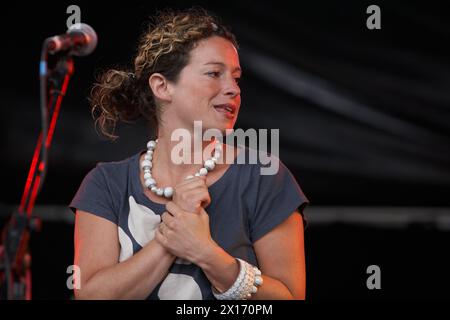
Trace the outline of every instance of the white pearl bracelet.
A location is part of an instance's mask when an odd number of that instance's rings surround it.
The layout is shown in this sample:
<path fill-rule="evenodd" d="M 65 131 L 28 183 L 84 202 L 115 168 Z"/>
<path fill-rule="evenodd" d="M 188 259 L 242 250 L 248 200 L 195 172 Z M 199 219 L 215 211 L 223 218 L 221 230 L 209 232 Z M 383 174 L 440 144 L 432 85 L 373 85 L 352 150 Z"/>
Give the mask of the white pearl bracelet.
<path fill-rule="evenodd" d="M 261 275 L 261 271 L 256 267 L 241 259 L 236 258 L 239 262 L 240 267 L 240 271 L 238 276 L 236 280 L 230 288 L 226 291 L 222 293 L 218 293 L 213 286 L 212 291 L 216 299 L 221 300 L 245 300 L 251 298 L 251 296 L 257 292 L 259 286 L 263 285 L 263 280 Z"/>

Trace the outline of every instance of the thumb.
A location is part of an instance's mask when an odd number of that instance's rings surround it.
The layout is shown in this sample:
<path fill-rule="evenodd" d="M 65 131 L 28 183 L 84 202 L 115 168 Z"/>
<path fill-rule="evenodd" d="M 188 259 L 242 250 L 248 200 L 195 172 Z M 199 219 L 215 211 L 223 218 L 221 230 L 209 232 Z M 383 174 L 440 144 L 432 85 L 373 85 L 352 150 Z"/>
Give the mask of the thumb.
<path fill-rule="evenodd" d="M 209 219 L 209 215 L 206 210 L 202 207 L 201 207 L 199 211 L 200 216 L 202 216 L 204 218 Z"/>
<path fill-rule="evenodd" d="M 201 202 L 201 207 L 206 209 L 210 204 L 212 202 L 208 199 L 209 200 L 205 200 Z"/>

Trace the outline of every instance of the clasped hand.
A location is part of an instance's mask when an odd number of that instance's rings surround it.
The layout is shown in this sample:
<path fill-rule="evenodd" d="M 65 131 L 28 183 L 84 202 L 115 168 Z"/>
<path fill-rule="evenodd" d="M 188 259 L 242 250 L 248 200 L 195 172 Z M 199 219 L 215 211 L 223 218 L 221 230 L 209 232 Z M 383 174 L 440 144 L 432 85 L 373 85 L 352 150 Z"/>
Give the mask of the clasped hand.
<path fill-rule="evenodd" d="M 172 200 L 166 204 L 166 211 L 161 215 L 162 221 L 155 233 L 155 239 L 171 253 L 176 256 L 197 264 L 207 249 L 216 243 L 211 237 L 209 223 L 209 217 L 204 208 L 208 206 L 211 201 L 206 184 L 206 177 L 194 177 L 181 183 L 174 188 L 174 192 Z"/>

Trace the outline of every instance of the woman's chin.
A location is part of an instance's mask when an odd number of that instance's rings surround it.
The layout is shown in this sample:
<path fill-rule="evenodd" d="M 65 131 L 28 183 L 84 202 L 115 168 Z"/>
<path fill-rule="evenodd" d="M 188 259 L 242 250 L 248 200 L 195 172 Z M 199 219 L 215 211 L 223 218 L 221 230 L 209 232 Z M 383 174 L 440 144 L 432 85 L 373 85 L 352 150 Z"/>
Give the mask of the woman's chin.
<path fill-rule="evenodd" d="M 234 122 L 232 123 L 216 125 L 215 127 L 211 127 L 218 130 L 223 134 L 221 135 L 225 136 L 229 134 L 232 129 L 233 131 L 234 126 Z"/>
<path fill-rule="evenodd" d="M 234 127 L 235 121 L 233 120 L 229 120 L 227 121 L 203 121 L 202 126 L 203 131 L 205 131 L 209 129 L 214 129 L 218 130 L 224 135 L 226 134 L 226 130 L 232 130 Z"/>

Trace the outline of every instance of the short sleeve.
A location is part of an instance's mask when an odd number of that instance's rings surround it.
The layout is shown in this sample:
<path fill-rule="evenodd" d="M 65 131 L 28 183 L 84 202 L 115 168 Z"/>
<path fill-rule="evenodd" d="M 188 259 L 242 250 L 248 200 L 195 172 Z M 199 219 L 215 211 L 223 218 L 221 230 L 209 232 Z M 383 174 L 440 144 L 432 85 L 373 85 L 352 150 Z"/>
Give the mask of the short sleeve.
<path fill-rule="evenodd" d="M 277 173 L 270 175 L 263 175 L 258 172 L 259 178 L 258 180 L 255 210 L 250 218 L 249 224 L 251 240 L 254 242 L 270 231 L 290 216 L 297 209 L 302 216 L 304 227 L 306 227 L 306 220 L 304 214 L 304 209 L 309 202 L 300 187 L 295 178 L 285 165 L 278 159 L 279 163 L 279 167 Z"/>
<path fill-rule="evenodd" d="M 118 217 L 113 205 L 111 192 L 107 182 L 107 178 L 101 164 L 97 164 L 97 166 L 90 171 L 83 180 L 77 192 L 68 207 L 75 213 L 77 209 L 88 212 L 106 219 L 118 225 Z"/>

